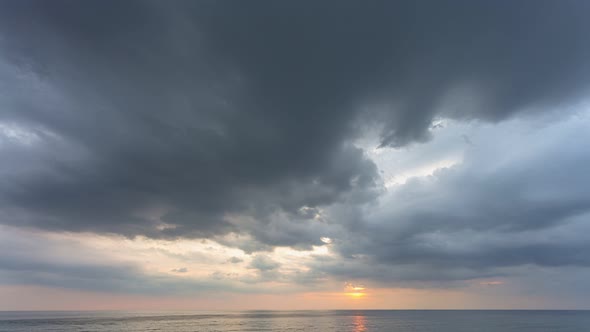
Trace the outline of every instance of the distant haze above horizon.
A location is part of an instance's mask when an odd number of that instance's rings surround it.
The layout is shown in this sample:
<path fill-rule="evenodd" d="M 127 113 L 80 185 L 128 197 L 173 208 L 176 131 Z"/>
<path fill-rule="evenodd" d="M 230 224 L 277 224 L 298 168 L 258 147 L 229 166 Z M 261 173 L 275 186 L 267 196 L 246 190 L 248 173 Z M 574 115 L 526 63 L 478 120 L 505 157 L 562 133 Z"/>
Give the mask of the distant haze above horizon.
<path fill-rule="evenodd" d="M 582 0 L 412 1 L 261 0 L 137 1 L 12 0 L 0 2 L 0 310 L 124 310 L 197 309 L 201 310 L 290 309 L 453 308 L 457 309 L 508 308 L 590 309 L 590 2 Z"/>

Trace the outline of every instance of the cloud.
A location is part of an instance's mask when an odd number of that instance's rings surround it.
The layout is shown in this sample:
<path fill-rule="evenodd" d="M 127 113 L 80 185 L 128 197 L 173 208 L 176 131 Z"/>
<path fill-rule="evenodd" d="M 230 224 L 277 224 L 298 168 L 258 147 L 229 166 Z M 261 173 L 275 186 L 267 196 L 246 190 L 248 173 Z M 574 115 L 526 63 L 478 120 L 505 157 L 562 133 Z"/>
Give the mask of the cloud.
<path fill-rule="evenodd" d="M 588 229 L 587 219 L 590 215 L 590 183 L 586 171 L 590 163 L 590 155 L 576 141 L 590 139 L 586 129 L 589 121 L 588 112 L 542 127 L 533 122 L 513 121 L 492 127 L 478 126 L 478 148 L 468 147 L 462 163 L 448 168 L 439 169 L 433 175 L 409 179 L 406 183 L 393 186 L 376 207 L 361 215 L 361 220 L 353 224 L 343 238 L 335 239 L 332 246 L 342 258 L 317 262 L 313 269 L 347 280 L 351 278 L 365 278 L 385 283 L 456 281 L 512 275 L 520 268 L 532 265 L 549 268 L 574 266 L 586 268 L 590 266 L 590 261 L 583 253 L 590 250 L 586 236 Z"/>
<path fill-rule="evenodd" d="M 33 285 L 65 289 L 72 289 L 128 295 L 133 294 L 161 296 L 181 296 L 214 292 L 249 293 L 262 293 L 291 292 L 298 288 L 291 284 L 287 285 L 288 278 L 285 276 L 282 287 L 270 286 L 265 281 L 275 281 L 275 277 L 281 276 L 275 271 L 279 264 L 269 257 L 261 257 L 254 260 L 254 264 L 261 269 L 254 275 L 244 267 L 229 266 L 223 267 L 201 259 L 195 259 L 191 262 L 185 262 L 181 254 L 171 258 L 164 253 L 159 256 L 152 248 L 158 242 L 149 239 L 126 241 L 120 238 L 108 238 L 87 234 L 80 240 L 73 234 L 64 234 L 37 232 L 2 226 L 0 230 L 0 286 Z M 160 246 L 172 248 L 176 251 L 196 247 L 183 244 L 175 248 L 173 241 L 161 241 Z M 170 269 L 165 267 L 180 263 L 192 264 L 184 267 Z M 219 249 L 217 253 L 226 253 L 231 249 L 224 247 Z M 116 243 L 116 249 L 109 245 L 109 239 Z M 222 270 L 207 273 L 215 267 Z M 210 251 L 206 246 L 201 250 Z"/>
<path fill-rule="evenodd" d="M 266 1 L 248 2 L 91 2 L 83 5 L 62 1 L 24 1 L 17 4 L 3 4 L 1 21 L 3 86 L 1 122 L 41 138 L 28 148 L 9 143 L 4 153 L 12 160 L 3 166 L 0 199 L 5 223 L 57 230 L 105 232 L 156 237 L 206 237 L 240 231 L 241 227 L 224 218 L 229 214 L 253 217 L 263 230 L 272 214 L 297 215 L 302 207 L 313 209 L 339 203 L 364 204 L 380 194 L 380 178 L 375 166 L 362 151 L 350 144 L 364 123 L 381 123 L 380 144 L 398 147 L 429 139 L 434 116 L 499 121 L 524 110 L 542 110 L 567 101 L 585 91 L 590 46 L 584 33 L 588 22 L 582 14 L 587 4 L 574 1 L 556 3 L 551 1 L 482 3 L 456 1 L 424 7 L 413 2 L 305 2 L 279 5 Z M 265 244 L 310 245 L 308 238 L 286 242 L 257 229 L 257 239 Z"/>
<path fill-rule="evenodd" d="M 243 262 L 243 259 L 242 259 L 238 257 L 233 256 L 227 261 L 233 264 L 237 264 Z"/>
<path fill-rule="evenodd" d="M 280 267 L 282 265 L 281 264 L 273 260 L 269 257 L 265 255 L 256 255 L 252 260 L 249 266 L 254 269 L 256 269 L 262 272 L 274 270 Z"/>
<path fill-rule="evenodd" d="M 204 238 L 244 251 L 250 273 L 243 282 L 294 281 L 309 285 L 332 278 L 352 282 L 423 286 L 458 284 L 465 280 L 516 277 L 527 268 L 581 270 L 589 267 L 587 238 L 590 197 L 587 115 L 578 113 L 587 95 L 590 73 L 589 2 L 570 0 L 476 1 L 452 0 L 425 4 L 414 1 L 247 1 L 92 1 L 83 2 L 26 0 L 0 3 L 0 224 L 52 232 L 111 234 L 154 239 Z M 153 275 L 134 264 L 107 261 L 77 262 L 54 261 L 50 256 L 28 257 L 14 247 L 6 246 L 0 265 L 4 280 L 86 288 L 149 290 L 235 288 L 233 271 L 214 271 L 209 279 L 197 281 L 175 275 Z M 315 257 L 300 271 L 271 255 L 278 247 L 311 250 L 319 245 L 330 251 L 329 257 Z M 181 260 L 165 269 L 198 271 L 188 263 L 204 256 L 167 252 Z M 42 244 L 29 243 L 39 254 L 46 251 Z M 225 267 L 239 268 L 237 255 Z M 371 146 L 358 143 L 372 135 Z"/>
<path fill-rule="evenodd" d="M 7 285 L 37 285 L 70 289 L 78 289 L 101 292 L 156 295 L 170 294 L 203 293 L 221 289 L 239 291 L 240 287 L 227 282 L 222 282 L 203 278 L 199 279 L 194 278 L 190 279 L 176 277 L 172 275 L 147 271 L 137 263 L 118 260 L 104 255 L 100 252 L 74 241 L 55 240 L 43 235 L 20 232 L 3 227 L 0 236 L 0 284 Z M 186 268 L 180 268 L 176 272 L 187 272 Z"/>

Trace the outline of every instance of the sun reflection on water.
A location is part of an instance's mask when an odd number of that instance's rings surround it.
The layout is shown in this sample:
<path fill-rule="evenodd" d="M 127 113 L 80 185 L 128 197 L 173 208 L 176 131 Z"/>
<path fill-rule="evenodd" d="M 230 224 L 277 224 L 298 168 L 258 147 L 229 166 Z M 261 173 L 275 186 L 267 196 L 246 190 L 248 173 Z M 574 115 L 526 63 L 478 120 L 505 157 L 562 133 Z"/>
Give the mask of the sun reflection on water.
<path fill-rule="evenodd" d="M 353 317 L 354 332 L 362 332 L 367 331 L 366 324 L 366 319 L 364 316 L 360 315 L 357 315 Z"/>

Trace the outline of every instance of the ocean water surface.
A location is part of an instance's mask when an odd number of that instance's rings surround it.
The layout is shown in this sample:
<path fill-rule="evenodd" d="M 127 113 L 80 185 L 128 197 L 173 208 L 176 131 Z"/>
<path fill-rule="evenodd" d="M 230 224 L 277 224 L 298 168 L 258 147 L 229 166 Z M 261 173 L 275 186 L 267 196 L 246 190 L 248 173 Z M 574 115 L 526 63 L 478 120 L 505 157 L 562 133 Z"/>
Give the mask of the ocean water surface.
<path fill-rule="evenodd" d="M 561 332 L 577 332 L 590 331 L 590 311 L 538 311 L 520 310 L 516 311 L 470 310 L 353 310 L 351 311 L 255 311 L 233 312 L 91 312 L 35 312 L 31 311 L 11 312 L 0 312 L 0 331 L 76 331 L 80 332 L 105 331 L 158 331 L 173 332 L 196 331 L 212 332 L 245 331 L 328 331 L 351 332 L 374 331 L 417 332 L 493 332 L 502 331 Z"/>

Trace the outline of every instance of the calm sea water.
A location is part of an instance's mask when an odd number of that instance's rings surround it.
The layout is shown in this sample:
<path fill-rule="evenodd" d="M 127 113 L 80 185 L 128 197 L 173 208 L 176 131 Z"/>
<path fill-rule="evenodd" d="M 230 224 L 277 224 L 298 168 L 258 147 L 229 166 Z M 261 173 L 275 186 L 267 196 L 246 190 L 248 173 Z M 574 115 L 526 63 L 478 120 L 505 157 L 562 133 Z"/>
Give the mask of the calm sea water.
<path fill-rule="evenodd" d="M 245 312 L 211 312 L 207 313 L 171 312 L 0 312 L 0 331 L 87 331 L 160 331 L 171 332 L 194 331 L 217 331 L 221 332 L 236 331 L 325 331 L 352 332 L 371 331 L 406 332 L 495 332 L 499 331 L 564 332 L 577 332 L 590 331 L 590 311 L 289 311 L 249 311 Z"/>

